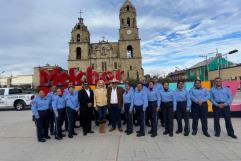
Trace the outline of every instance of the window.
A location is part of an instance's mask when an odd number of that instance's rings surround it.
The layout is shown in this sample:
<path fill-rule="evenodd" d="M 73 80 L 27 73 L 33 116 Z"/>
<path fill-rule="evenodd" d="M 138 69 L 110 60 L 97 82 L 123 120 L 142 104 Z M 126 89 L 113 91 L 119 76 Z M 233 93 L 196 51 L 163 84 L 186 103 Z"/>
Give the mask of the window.
<path fill-rule="evenodd" d="M 76 37 L 77 42 L 80 42 L 80 34 L 77 34 L 77 39 Z"/>
<path fill-rule="evenodd" d="M 81 49 L 82 48 L 78 47 L 76 49 L 76 59 L 81 59 Z"/>
<path fill-rule="evenodd" d="M 127 20 L 127 24 L 130 28 L 130 18 L 128 16 Z"/>
<path fill-rule="evenodd" d="M 16 94 L 21 94 L 22 92 L 22 90 L 20 89 L 15 88 L 13 89 L 9 89 L 9 95 Z"/>
<path fill-rule="evenodd" d="M 133 48 L 130 44 L 128 47 L 127 45 L 127 57 L 129 58 L 133 58 Z"/>
<path fill-rule="evenodd" d="M 107 66 L 106 62 L 102 62 L 102 71 L 106 71 L 107 70 Z"/>
<path fill-rule="evenodd" d="M 104 55 L 106 51 L 104 46 L 102 49 L 102 54 Z"/>
<path fill-rule="evenodd" d="M 130 7 L 128 5 L 126 8 L 128 12 L 130 8 Z"/>
<path fill-rule="evenodd" d="M 133 69 L 131 65 L 130 68 L 131 71 Z"/>
<path fill-rule="evenodd" d="M 4 91 L 6 91 L 4 89 L 0 89 L 0 95 L 4 95 Z"/>
<path fill-rule="evenodd" d="M 117 69 L 118 67 L 117 62 L 115 62 L 114 65 L 114 69 Z"/>

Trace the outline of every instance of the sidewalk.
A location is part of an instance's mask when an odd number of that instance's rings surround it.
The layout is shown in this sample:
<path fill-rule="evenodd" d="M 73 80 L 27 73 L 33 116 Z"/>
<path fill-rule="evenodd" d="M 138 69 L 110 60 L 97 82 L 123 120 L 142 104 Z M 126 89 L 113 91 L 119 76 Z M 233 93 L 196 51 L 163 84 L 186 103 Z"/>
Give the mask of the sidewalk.
<path fill-rule="evenodd" d="M 96 126 L 94 128 L 96 133 L 85 137 L 82 134 L 82 130 L 76 129 L 78 136 L 74 137 L 74 139 L 65 138 L 61 141 L 58 141 L 52 138 L 45 143 L 38 143 L 36 139 L 35 128 L 33 122 L 31 122 L 31 111 L 24 111 L 20 112 L 12 111 L 0 111 L 0 161 L 195 161 L 202 161 L 206 160 L 211 161 L 241 161 L 241 118 L 236 118 L 232 120 L 236 134 L 239 138 L 236 140 L 232 139 L 226 135 L 226 131 L 223 120 L 221 121 L 222 129 L 221 137 L 219 138 L 214 137 L 213 124 L 213 120 L 209 118 L 209 131 L 212 137 L 208 138 L 202 135 L 200 125 L 199 128 L 199 132 L 196 137 L 191 135 L 187 137 L 180 135 L 176 135 L 172 138 L 162 135 L 163 128 L 159 127 L 158 137 L 152 138 L 148 135 L 138 139 L 133 133 L 131 136 L 127 136 L 116 131 L 112 133 L 98 134 Z"/>

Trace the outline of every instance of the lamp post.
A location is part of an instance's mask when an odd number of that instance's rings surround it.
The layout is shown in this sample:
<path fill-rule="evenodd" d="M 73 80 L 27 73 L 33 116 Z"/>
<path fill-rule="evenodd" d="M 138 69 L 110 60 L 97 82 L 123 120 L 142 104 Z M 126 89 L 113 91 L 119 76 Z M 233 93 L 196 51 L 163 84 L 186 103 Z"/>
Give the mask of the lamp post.
<path fill-rule="evenodd" d="M 226 56 L 226 60 L 227 64 L 226 62 L 226 68 L 230 67 L 229 66 L 228 63 L 229 65 L 227 58 L 228 55 L 231 55 L 238 52 L 238 50 L 236 49 L 231 51 L 230 51 L 227 53 L 218 55 L 219 60 L 218 63 L 218 77 L 222 76 L 221 75 L 220 62 L 220 58 L 223 58 L 221 57 Z"/>

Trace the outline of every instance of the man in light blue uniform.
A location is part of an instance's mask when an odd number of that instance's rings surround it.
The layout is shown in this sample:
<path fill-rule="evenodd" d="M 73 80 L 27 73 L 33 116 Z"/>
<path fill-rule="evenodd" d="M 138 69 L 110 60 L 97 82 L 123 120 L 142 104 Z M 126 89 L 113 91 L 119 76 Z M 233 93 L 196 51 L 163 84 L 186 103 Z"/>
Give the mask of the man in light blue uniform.
<path fill-rule="evenodd" d="M 227 87 L 223 87 L 222 84 L 222 79 L 218 77 L 218 78 L 215 79 L 215 86 L 211 88 L 210 95 L 213 106 L 214 122 L 214 124 L 215 136 L 218 137 L 220 136 L 221 129 L 220 128 L 220 124 L 219 120 L 221 116 L 224 116 L 225 121 L 226 125 L 226 128 L 228 135 L 229 136 L 235 139 L 237 139 L 237 137 L 234 133 L 234 132 L 231 120 L 230 107 L 232 100 L 232 95 L 230 89 Z"/>
<path fill-rule="evenodd" d="M 46 96 L 45 98 L 45 94 L 43 90 L 40 90 L 38 94 L 40 95 L 33 100 L 32 107 L 32 112 L 35 119 L 37 131 L 37 137 L 39 142 L 43 142 L 47 141 L 44 139 L 50 139 L 49 134 L 48 136 L 49 120 L 49 100 Z"/>
<path fill-rule="evenodd" d="M 65 99 L 62 95 L 62 92 L 60 88 L 59 89 L 58 87 L 57 92 L 53 99 L 52 104 L 53 110 L 55 115 L 56 125 L 56 130 L 55 139 L 60 140 L 61 140 L 64 135 L 62 133 L 62 128 L 63 122 L 65 118 L 66 113 L 65 110 L 66 112 L 65 103 Z"/>
<path fill-rule="evenodd" d="M 76 113 L 78 112 L 79 108 L 78 96 L 74 93 L 74 89 L 73 87 L 69 87 L 69 95 L 68 93 L 65 97 L 66 104 L 66 108 L 68 119 L 69 124 L 68 127 L 68 136 L 69 138 L 73 138 L 73 135 L 77 135 L 78 134 L 74 132 L 75 121 Z"/>
<path fill-rule="evenodd" d="M 165 132 L 164 130 L 163 135 L 165 135 L 169 134 L 170 137 L 173 137 L 173 121 L 174 113 L 176 110 L 176 100 L 174 92 L 172 92 L 169 88 L 169 84 L 166 80 L 165 82 L 164 80 L 163 85 L 164 90 L 160 93 L 161 97 L 161 107 L 163 111 L 164 116 L 165 128 Z"/>
<path fill-rule="evenodd" d="M 123 110 L 125 115 L 126 125 L 126 129 L 125 131 L 127 135 L 129 135 L 133 133 L 133 124 L 132 117 L 133 113 L 132 115 L 133 109 L 133 90 L 132 92 L 133 88 L 131 91 L 131 87 L 129 83 L 126 83 L 125 88 L 125 92 L 123 94 Z"/>
<path fill-rule="evenodd" d="M 191 107 L 191 103 L 189 91 L 186 91 L 184 88 L 184 82 L 182 81 L 178 81 L 177 85 L 177 89 L 175 91 L 175 95 L 177 103 L 176 117 L 178 126 L 178 128 L 176 132 L 177 134 L 182 133 L 183 129 L 182 123 L 182 119 L 184 119 L 185 124 L 184 129 L 184 136 L 188 136 L 189 134 L 189 112 Z"/>
<path fill-rule="evenodd" d="M 208 114 L 208 105 L 207 101 L 209 100 L 210 96 L 210 95 L 207 89 L 201 87 L 201 80 L 195 80 L 194 86 L 195 87 L 190 90 L 190 98 L 192 102 L 191 109 L 191 111 L 193 119 L 192 128 L 193 130 L 192 135 L 196 135 L 197 134 L 198 126 L 198 122 L 199 118 L 201 119 L 202 127 L 203 134 L 207 137 L 211 137 L 210 136 L 208 132 L 208 120 L 207 122 Z"/>
<path fill-rule="evenodd" d="M 144 92 L 143 88 L 143 84 L 142 83 L 138 83 L 137 86 L 137 88 L 135 92 L 134 93 L 133 100 L 133 104 L 136 111 L 137 119 L 139 127 L 140 125 L 140 129 L 141 130 L 137 131 L 137 137 L 145 136 L 145 113 L 146 109 L 148 106 L 148 101 L 147 94 L 148 93 Z"/>
<path fill-rule="evenodd" d="M 158 91 L 160 93 L 162 90 L 163 92 L 163 87 L 161 83 L 158 82 L 158 78 L 155 76 L 154 78 L 153 76 L 154 85 L 154 89 Z M 158 116 L 160 120 L 161 126 L 164 127 L 164 116 L 162 108 L 158 111 Z"/>
<path fill-rule="evenodd" d="M 55 117 L 52 105 L 53 99 L 56 94 L 57 87 L 56 86 L 52 86 L 51 88 L 51 92 L 49 92 L 47 96 L 50 102 L 49 101 L 50 105 L 49 104 L 50 108 L 50 115 L 49 120 L 50 118 L 49 122 L 50 124 L 49 128 L 50 126 L 50 133 L 51 135 L 55 135 L 56 131 L 55 132 L 56 126 L 55 128 L 56 124 L 55 121 Z"/>
<path fill-rule="evenodd" d="M 148 97 L 148 110 L 149 108 L 147 115 L 149 115 L 151 122 L 151 130 L 147 133 L 151 134 L 151 137 L 156 137 L 157 135 L 157 111 L 161 110 L 160 109 L 160 93 L 156 90 L 154 88 L 154 83 L 155 82 L 151 81 L 149 83 L 149 89 L 147 93 Z"/>

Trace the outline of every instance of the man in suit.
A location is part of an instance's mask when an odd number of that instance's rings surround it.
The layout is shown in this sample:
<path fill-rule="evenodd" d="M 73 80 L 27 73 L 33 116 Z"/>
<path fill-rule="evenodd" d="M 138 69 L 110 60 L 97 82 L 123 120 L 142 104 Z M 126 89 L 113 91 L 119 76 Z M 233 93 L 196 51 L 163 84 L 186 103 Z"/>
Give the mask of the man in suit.
<path fill-rule="evenodd" d="M 94 95 L 93 91 L 92 91 L 87 83 L 84 83 L 83 89 L 80 90 L 78 94 L 78 99 L 80 107 L 80 113 L 83 125 L 83 135 L 85 136 L 89 133 L 94 133 L 91 129 L 92 114 L 93 110 L 94 99 Z"/>
<path fill-rule="evenodd" d="M 117 87 L 118 80 L 114 79 L 111 81 L 111 87 L 108 88 L 107 93 L 107 99 L 108 105 L 111 110 L 111 119 L 112 127 L 109 131 L 111 132 L 115 130 L 116 128 L 116 123 L 120 132 L 122 132 L 123 131 L 121 127 L 121 111 L 123 104 L 123 89 L 121 87 Z"/>

